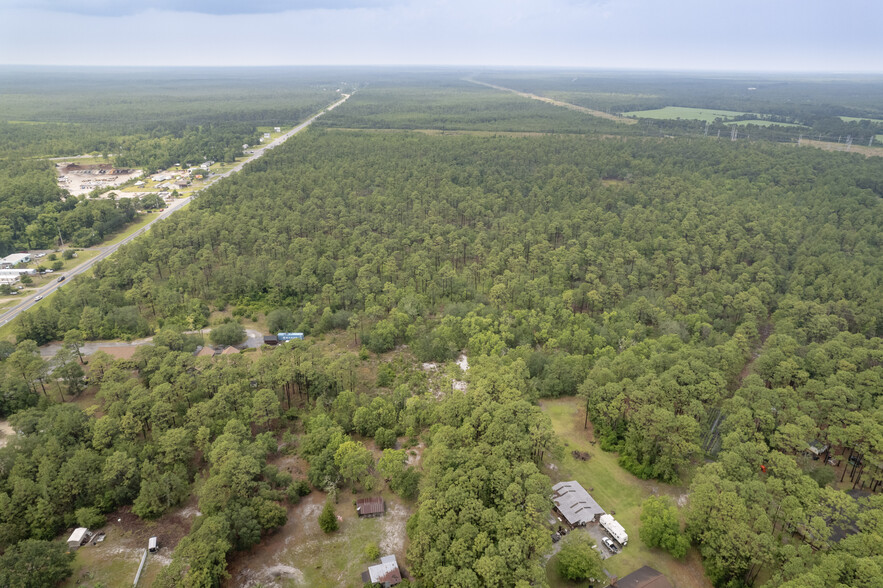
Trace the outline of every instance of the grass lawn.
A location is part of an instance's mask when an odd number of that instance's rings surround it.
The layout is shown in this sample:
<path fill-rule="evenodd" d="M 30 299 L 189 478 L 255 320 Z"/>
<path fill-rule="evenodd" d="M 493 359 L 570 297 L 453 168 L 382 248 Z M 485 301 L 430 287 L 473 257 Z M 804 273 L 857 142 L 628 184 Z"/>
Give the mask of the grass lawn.
<path fill-rule="evenodd" d="M 744 120 L 740 121 L 735 121 L 726 124 L 741 126 L 750 125 L 748 124 L 765 127 L 772 126 L 801 127 L 805 127 L 805 125 L 801 125 L 794 123 L 787 123 L 777 122 L 765 120 Z"/>
<path fill-rule="evenodd" d="M 142 213 L 141 217 L 132 223 L 122 231 L 114 235 L 109 236 L 106 240 L 95 246 L 99 247 L 110 246 L 118 243 L 138 230 L 147 224 L 158 216 L 159 216 L 160 212 L 149 212 L 147 213 Z"/>
<path fill-rule="evenodd" d="M 63 259 L 62 253 L 56 253 L 57 260 L 63 261 L 62 268 L 44 276 L 32 276 L 35 286 L 30 287 L 38 287 L 55 280 L 61 275 L 98 255 L 100 251 L 88 249 L 77 249 L 76 256 L 70 259 Z M 34 268 L 41 266 L 46 268 L 50 268 L 54 262 L 45 257 L 27 265 Z"/>
<path fill-rule="evenodd" d="M 883 143 L 883 134 L 879 135 L 876 135 L 875 138 L 875 142 L 882 143 Z"/>
<path fill-rule="evenodd" d="M 883 123 L 883 120 L 863 117 L 857 117 L 839 116 L 840 119 L 845 122 L 858 122 L 864 120 L 866 120 L 877 123 Z"/>
<path fill-rule="evenodd" d="M 119 586 L 131 586 L 138 568 L 143 549 L 130 546 L 131 542 L 117 534 L 109 533 L 104 541 L 94 546 L 90 544 L 79 548 L 75 553 L 73 564 L 73 573 L 61 586 L 65 588 L 71 588 L 75 586 L 90 587 L 101 585 L 108 587 Z M 163 560 L 168 563 L 167 558 L 161 559 L 151 553 L 147 560 L 138 585 L 146 587 L 151 585 L 163 566 Z"/>
<path fill-rule="evenodd" d="M 655 119 L 676 119 L 699 120 L 708 122 L 712 122 L 717 118 L 727 119 L 739 115 L 750 114 L 745 112 L 723 110 L 668 106 L 660 109 L 637 111 L 625 112 L 622 116 Z"/>
<path fill-rule="evenodd" d="M 683 588 L 712 586 L 704 574 L 697 550 L 692 549 L 684 561 L 676 560 L 660 549 L 648 549 L 639 538 L 641 503 L 652 494 L 667 494 L 676 500 L 687 492 L 686 488 L 668 485 L 655 481 L 641 480 L 618 466 L 618 455 L 601 451 L 599 446 L 589 443 L 593 438 L 591 427 L 586 431 L 583 427 L 585 413 L 581 401 L 573 397 L 542 401 L 543 410 L 549 415 L 556 433 L 565 445 L 565 456 L 557 463 L 558 472 L 552 472 L 554 482 L 576 479 L 585 487 L 602 507 L 622 524 L 629 536 L 629 543 L 622 552 L 604 561 L 604 568 L 612 574 L 621 578 L 646 564 L 664 573 L 676 586 Z M 562 583 L 551 564 L 547 569 L 549 579 L 553 586 L 573 586 L 577 584 Z M 571 454 L 572 450 L 587 451 L 593 456 L 587 461 L 576 460 Z"/>

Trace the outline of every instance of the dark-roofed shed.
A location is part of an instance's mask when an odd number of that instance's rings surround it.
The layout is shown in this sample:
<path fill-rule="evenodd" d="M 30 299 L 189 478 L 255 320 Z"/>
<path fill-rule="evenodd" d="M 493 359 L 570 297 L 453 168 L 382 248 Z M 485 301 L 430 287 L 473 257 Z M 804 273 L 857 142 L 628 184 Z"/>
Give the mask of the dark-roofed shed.
<path fill-rule="evenodd" d="M 382 515 L 385 511 L 385 504 L 382 497 L 369 497 L 356 500 L 356 508 L 360 517 L 370 517 Z"/>

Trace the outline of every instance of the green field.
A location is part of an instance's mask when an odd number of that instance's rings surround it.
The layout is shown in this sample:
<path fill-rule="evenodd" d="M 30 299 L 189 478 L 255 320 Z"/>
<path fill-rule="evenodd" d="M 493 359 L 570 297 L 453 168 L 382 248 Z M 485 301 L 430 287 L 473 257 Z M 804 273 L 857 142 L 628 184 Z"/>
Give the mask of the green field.
<path fill-rule="evenodd" d="M 141 214 L 140 219 L 132 223 L 123 231 L 117 234 L 109 236 L 108 239 L 103 242 L 98 244 L 97 247 L 101 247 L 113 245 L 121 241 L 135 232 L 147 224 L 162 213 L 158 212 L 150 212 Z"/>
<path fill-rule="evenodd" d="M 556 464 L 559 470 L 552 483 L 575 479 L 581 483 L 607 512 L 615 513 L 615 517 L 625 528 L 629 536 L 629 543 L 621 553 L 603 561 L 605 570 L 621 578 L 646 564 L 662 572 L 677 586 L 683 588 L 712 586 L 705 576 L 696 550 L 692 548 L 684 561 L 675 560 L 662 550 L 647 548 L 639 539 L 641 503 L 652 494 L 668 494 L 675 500 L 687 492 L 687 488 L 668 485 L 655 481 L 642 481 L 619 466 L 616 454 L 601 451 L 598 445 L 591 446 L 592 432 L 583 428 L 584 414 L 581 401 L 574 397 L 542 401 L 543 410 L 550 416 L 556 434 L 565 443 L 564 458 Z M 562 581 L 554 571 L 554 557 L 547 569 L 547 576 L 552 586 L 576 586 Z M 573 459 L 571 450 L 589 451 L 592 456 L 587 462 Z"/>
<path fill-rule="evenodd" d="M 678 119 L 697 120 L 709 122 L 713 122 L 716 118 L 727 119 L 751 113 L 735 111 L 682 107 L 669 106 L 660 109 L 624 112 L 623 116 L 631 117 L 657 119 Z"/>
<path fill-rule="evenodd" d="M 773 126 L 802 127 L 806 125 L 801 125 L 794 123 L 784 123 L 765 120 L 742 120 L 740 121 L 735 121 L 727 123 L 727 124 L 739 126 L 753 125 L 766 127 Z"/>
<path fill-rule="evenodd" d="M 857 117 L 839 116 L 840 119 L 845 122 L 859 122 L 865 120 L 867 120 L 875 123 L 879 123 L 883 124 L 883 119 L 877 119 Z"/>
<path fill-rule="evenodd" d="M 883 134 L 879 135 L 876 135 L 875 138 L 875 142 L 879 143 L 883 143 Z"/>

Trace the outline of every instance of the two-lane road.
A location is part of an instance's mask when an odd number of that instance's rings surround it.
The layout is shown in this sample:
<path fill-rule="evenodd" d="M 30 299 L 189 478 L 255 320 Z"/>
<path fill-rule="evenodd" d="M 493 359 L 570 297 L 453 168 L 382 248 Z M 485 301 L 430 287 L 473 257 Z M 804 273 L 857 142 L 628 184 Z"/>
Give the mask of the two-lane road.
<path fill-rule="evenodd" d="M 21 313 L 39 304 L 38 298 L 44 298 L 65 284 L 67 280 L 87 271 L 96 263 L 110 256 L 122 246 L 128 243 L 150 229 L 155 222 L 165 218 L 184 207 L 199 191 L 183 199 L 174 201 L 158 216 L 136 232 L 116 244 L 109 246 L 100 254 L 64 274 L 66 279 L 62 282 L 54 281 L 28 296 L 17 305 L 0 315 L 0 327 L 13 320 Z M 243 161 L 224 173 L 213 176 L 202 189 L 209 186 L 242 170 L 247 163 L 253 161 L 306 128 L 322 115 L 346 101 L 351 95 L 343 94 L 341 98 L 265 146 Z"/>

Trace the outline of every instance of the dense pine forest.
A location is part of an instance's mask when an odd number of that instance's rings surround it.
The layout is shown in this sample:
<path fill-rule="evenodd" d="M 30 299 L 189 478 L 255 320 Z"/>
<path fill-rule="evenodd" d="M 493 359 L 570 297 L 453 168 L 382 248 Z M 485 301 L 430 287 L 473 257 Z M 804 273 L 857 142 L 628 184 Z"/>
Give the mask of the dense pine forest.
<path fill-rule="evenodd" d="M 162 517 L 194 495 L 201 513 L 154 585 L 211 587 L 230 581 L 227 563 L 279 531 L 289 511 L 311 491 L 334 497 L 384 488 L 414 505 L 407 527 L 407 565 L 413 586 L 545 586 L 551 542 L 546 526 L 554 468 L 565 449 L 540 401 L 577 396 L 599 447 L 636 478 L 686 487 L 687 503 L 674 511 L 672 556 L 697 550 L 713 586 L 876 587 L 883 576 L 883 254 L 883 170 L 878 159 L 769 142 L 644 135 L 639 125 L 626 126 L 449 78 L 429 87 L 377 78 L 310 130 L 201 194 L 189 205 L 15 322 L 15 343 L 0 342 L 0 411 L 17 433 L 0 455 L 0 563 L 32 548 L 62 560 L 50 541 L 74 525 L 98 526 L 106 515 L 124 507 L 145 521 Z M 241 323 L 271 331 L 303 331 L 307 340 L 216 360 L 193 356 L 202 339 L 194 330 Z M 85 341 L 152 336 L 129 360 L 115 360 L 99 351 L 84 366 L 79 355 Z M 467 385 L 441 390 L 423 365 L 450 365 L 462 354 L 468 355 Z M 291 454 L 309 465 L 304 476 L 293 475 L 273 464 Z M 426 445 L 421 464 L 410 463 L 402 443 Z M 38 346 L 65 341 L 51 361 L 40 356 Z M 94 410 L 84 410 L 75 400 L 94 393 Z M 820 461 L 810 458 L 810 443 L 826 447 Z M 845 464 L 836 479 L 827 459 Z"/>

